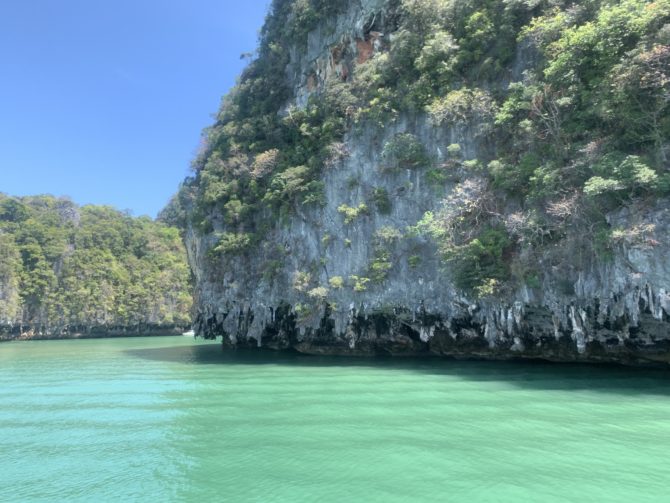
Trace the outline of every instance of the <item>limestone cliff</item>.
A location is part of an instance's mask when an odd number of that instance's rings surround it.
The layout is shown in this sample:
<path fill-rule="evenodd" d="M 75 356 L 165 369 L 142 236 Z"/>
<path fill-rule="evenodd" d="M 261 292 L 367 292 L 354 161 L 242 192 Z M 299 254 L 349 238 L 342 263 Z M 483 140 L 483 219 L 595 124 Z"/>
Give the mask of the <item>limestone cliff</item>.
<path fill-rule="evenodd" d="M 535 80 L 553 61 L 536 35 L 518 28 L 509 42 L 509 54 L 496 56 L 497 45 L 505 43 L 493 15 L 478 4 L 495 5 L 520 28 L 549 13 L 541 1 L 509 14 L 513 2 L 471 2 L 482 9 L 459 12 L 461 2 L 396 2 L 389 0 L 349 0 L 311 22 L 302 36 L 279 40 L 288 46 L 282 64 L 280 104 L 274 113 L 282 128 L 301 113 L 308 115 L 344 85 L 354 96 L 341 112 L 345 126 L 340 137 L 330 143 L 313 180 L 299 179 L 297 185 L 321 184 L 316 204 L 298 190 L 279 206 L 271 203 L 234 212 L 233 200 L 246 209 L 243 197 L 218 195 L 212 204 L 202 204 L 218 161 L 221 173 L 235 171 L 234 190 L 240 191 L 246 175 L 253 190 L 265 183 L 269 190 L 290 185 L 274 157 L 266 177 L 261 161 L 295 148 L 290 137 L 274 149 L 239 143 L 220 148 L 222 137 L 242 134 L 224 107 L 216 125 L 208 132 L 209 146 L 196 163 L 197 176 L 187 182 L 181 199 L 191 216 L 186 238 L 188 255 L 196 280 L 196 332 L 207 337 L 223 336 L 225 345 L 293 349 L 306 353 L 356 355 L 381 354 L 423 354 L 491 358 L 540 358 L 560 361 L 667 362 L 670 357 L 670 200 L 660 191 L 602 202 L 593 186 L 606 177 L 595 168 L 600 166 L 592 138 L 569 139 L 559 161 L 547 161 L 549 154 L 541 154 L 532 174 L 503 188 L 507 175 L 499 173 L 513 142 L 519 166 L 509 179 L 523 169 L 524 150 L 540 150 L 546 143 L 563 141 L 551 127 L 552 111 L 567 116 L 579 107 L 556 98 L 555 110 L 545 104 L 559 83 L 539 85 Z M 434 31 L 433 21 L 407 21 L 416 5 L 448 9 L 454 24 L 422 38 L 411 65 L 419 69 L 406 89 L 451 58 L 460 58 L 471 38 L 458 32 L 460 16 L 467 16 L 471 27 L 480 11 L 491 18 L 492 41 L 478 53 L 474 49 L 453 64 L 447 82 L 420 106 L 403 105 L 402 95 L 380 115 L 374 113 L 384 95 L 360 95 L 367 85 L 383 92 L 371 67 L 386 65 L 413 40 L 412 26 Z M 295 22 L 297 2 L 276 2 L 267 23 L 259 59 L 242 78 L 242 87 L 257 75 L 271 44 L 273 22 Z M 514 127 L 533 129 L 527 144 L 501 130 L 511 95 L 536 89 Z M 556 186 L 538 196 L 538 179 L 549 164 L 562 173 L 583 168 L 586 173 L 573 187 Z M 487 232 L 505 233 L 494 265 L 493 252 L 470 261 L 453 259 L 467 247 L 486 246 Z M 653 174 L 664 177 L 666 137 L 624 153 L 660 158 Z M 563 8 L 583 25 L 594 16 L 565 1 Z M 447 108 L 448 100 L 430 101 L 470 92 L 466 106 Z M 441 39 L 444 47 L 439 60 L 429 62 L 430 51 Z M 482 272 L 474 281 L 459 280 L 473 271 Z M 663 30 L 665 10 L 659 25 L 648 30 Z M 488 55 L 498 67 L 489 71 Z M 242 160 L 232 168 L 231 155 Z M 227 101 L 230 109 L 240 91 Z"/>

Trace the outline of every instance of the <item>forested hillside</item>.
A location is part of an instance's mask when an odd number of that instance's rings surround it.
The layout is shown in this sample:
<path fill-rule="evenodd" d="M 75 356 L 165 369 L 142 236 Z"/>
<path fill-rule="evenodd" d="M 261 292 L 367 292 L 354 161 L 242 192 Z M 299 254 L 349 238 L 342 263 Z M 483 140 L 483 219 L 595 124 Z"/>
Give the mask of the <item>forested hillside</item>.
<path fill-rule="evenodd" d="M 43 196 L 17 198 L 0 194 L 0 327 L 5 336 L 65 336 L 79 334 L 165 333 L 187 329 L 190 323 L 191 296 L 189 280 L 190 274 L 183 245 L 178 230 L 146 217 L 134 218 L 110 207 L 100 206 L 77 206 L 68 199 Z"/>

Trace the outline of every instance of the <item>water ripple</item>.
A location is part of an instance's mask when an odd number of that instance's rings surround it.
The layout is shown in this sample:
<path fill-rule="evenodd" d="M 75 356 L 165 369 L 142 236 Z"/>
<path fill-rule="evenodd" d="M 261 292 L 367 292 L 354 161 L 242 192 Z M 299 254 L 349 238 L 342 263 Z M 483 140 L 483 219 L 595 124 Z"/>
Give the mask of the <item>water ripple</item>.
<path fill-rule="evenodd" d="M 37 342 L 0 345 L 0 501 L 139 501 L 378 502 L 665 501 L 670 465 L 667 454 L 670 443 L 670 379 L 667 372 L 617 368 L 511 363 L 458 362 L 439 360 L 362 360 L 251 352 L 223 353 L 219 346 L 180 338 Z"/>

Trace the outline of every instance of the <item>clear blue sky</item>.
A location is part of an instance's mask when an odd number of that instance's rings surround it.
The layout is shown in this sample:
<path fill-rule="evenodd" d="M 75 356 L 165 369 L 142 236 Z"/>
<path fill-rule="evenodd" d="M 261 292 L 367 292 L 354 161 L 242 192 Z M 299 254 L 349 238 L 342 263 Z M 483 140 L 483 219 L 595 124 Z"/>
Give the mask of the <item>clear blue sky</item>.
<path fill-rule="evenodd" d="M 0 0 L 0 191 L 12 195 L 44 194 L 67 195 L 79 204 L 108 204 L 140 214 L 156 215 L 188 173 L 191 160 L 199 143 L 201 129 L 211 124 L 221 98 L 233 84 L 245 64 L 239 54 L 256 50 L 258 33 L 271 0 Z"/>

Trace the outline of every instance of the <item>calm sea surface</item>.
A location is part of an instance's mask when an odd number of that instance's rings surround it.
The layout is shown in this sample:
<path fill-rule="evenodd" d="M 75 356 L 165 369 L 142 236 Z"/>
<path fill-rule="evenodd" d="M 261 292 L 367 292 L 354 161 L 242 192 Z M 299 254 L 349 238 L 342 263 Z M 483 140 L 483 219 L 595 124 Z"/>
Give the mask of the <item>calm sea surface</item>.
<path fill-rule="evenodd" d="M 629 369 L 513 363 L 456 362 L 440 360 L 361 360 L 243 352 L 223 353 L 219 345 L 181 337 L 98 340 L 0 343 L 0 501 L 72 501 L 389 502 L 655 502 L 670 501 L 670 372 Z"/>

